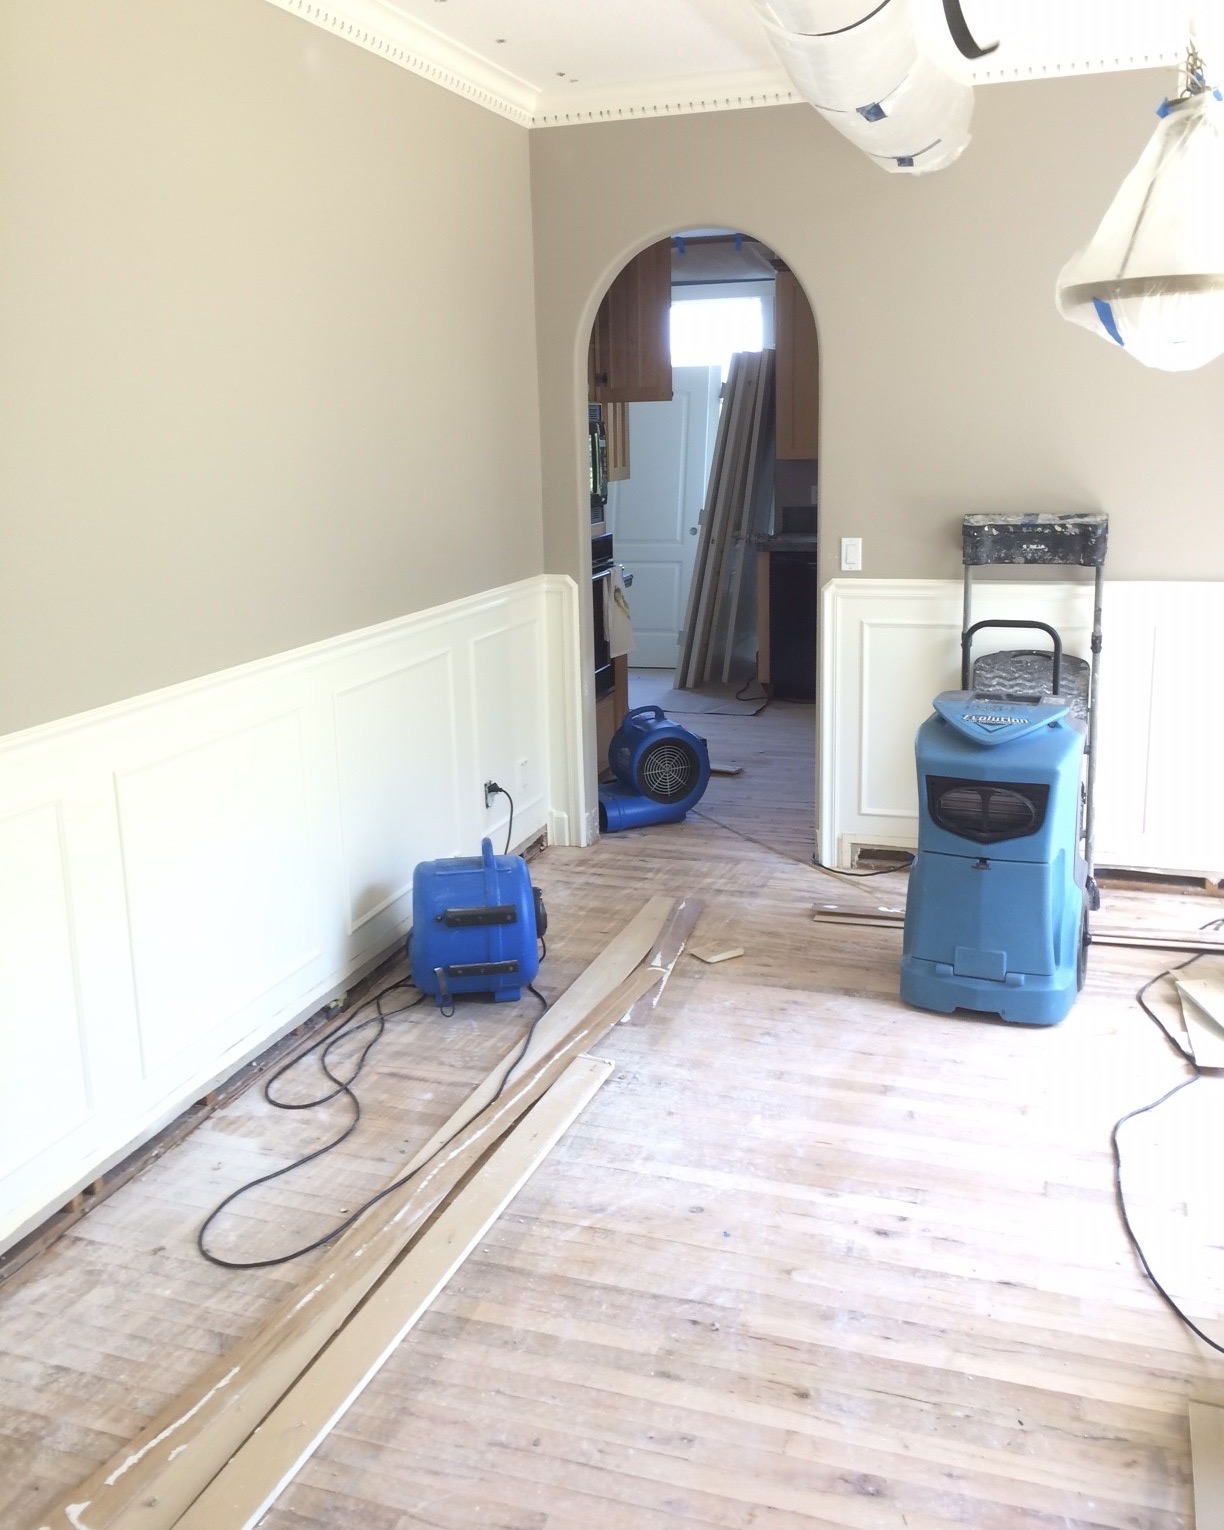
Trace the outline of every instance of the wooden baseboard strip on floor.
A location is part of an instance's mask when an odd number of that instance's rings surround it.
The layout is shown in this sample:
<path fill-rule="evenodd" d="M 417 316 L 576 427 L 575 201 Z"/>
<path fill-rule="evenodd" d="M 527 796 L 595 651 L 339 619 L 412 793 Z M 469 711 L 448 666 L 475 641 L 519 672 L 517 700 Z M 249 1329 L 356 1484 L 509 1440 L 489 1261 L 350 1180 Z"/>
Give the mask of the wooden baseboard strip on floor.
<path fill-rule="evenodd" d="M 1090 921 L 1091 939 L 1094 944 L 1129 948 L 1211 953 L 1224 951 L 1224 932 L 1216 930 L 1150 930 L 1140 927 L 1129 928 Z M 904 921 L 904 911 L 845 907 L 830 905 L 815 905 L 812 916 L 815 923 L 847 928 L 902 928 Z"/>
<path fill-rule="evenodd" d="M 39 1521 L 44 1530 L 166 1530 L 204 1488 L 220 1463 L 235 1451 L 281 1397 L 276 1380 L 282 1368 L 299 1375 L 406 1246 L 426 1218 L 578 1054 L 586 1051 L 633 1010 L 646 992 L 665 980 L 700 912 L 698 903 L 652 898 L 537 1023 L 529 1049 L 518 1062 L 513 1049 L 399 1173 L 420 1167 L 422 1172 L 382 1202 L 377 1223 L 360 1222 L 336 1240 L 305 1280 L 256 1333 L 222 1357 L 137 1437 Z"/>
<path fill-rule="evenodd" d="M 1224 1408 L 1192 1401 L 1188 1404 L 1191 1441 L 1195 1530 L 1224 1530 Z"/>
<path fill-rule="evenodd" d="M 503 1141 L 294 1384 L 176 1524 L 176 1530 L 248 1530 L 257 1523 L 396 1348 L 612 1071 L 612 1061 L 580 1055 Z"/>

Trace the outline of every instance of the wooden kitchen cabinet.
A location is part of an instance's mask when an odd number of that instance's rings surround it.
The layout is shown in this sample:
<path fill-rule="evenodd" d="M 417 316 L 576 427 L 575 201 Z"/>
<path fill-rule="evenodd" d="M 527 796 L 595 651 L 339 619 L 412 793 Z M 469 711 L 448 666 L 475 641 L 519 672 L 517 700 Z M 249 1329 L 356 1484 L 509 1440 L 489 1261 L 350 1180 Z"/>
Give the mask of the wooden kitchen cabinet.
<path fill-rule="evenodd" d="M 600 306 L 593 330 L 589 374 L 591 401 L 607 404 L 666 401 L 673 397 L 670 353 L 671 241 L 667 238 L 641 252 L 618 274 Z"/>
<path fill-rule="evenodd" d="M 609 483 L 627 480 L 630 476 L 630 458 L 628 405 L 621 403 L 604 405 L 604 416 L 607 462 L 607 479 Z"/>
<path fill-rule="evenodd" d="M 779 460 L 814 459 L 819 457 L 818 370 L 818 347 L 815 320 L 803 289 L 789 268 L 778 266 L 775 285 L 776 364 L 776 455 Z"/>

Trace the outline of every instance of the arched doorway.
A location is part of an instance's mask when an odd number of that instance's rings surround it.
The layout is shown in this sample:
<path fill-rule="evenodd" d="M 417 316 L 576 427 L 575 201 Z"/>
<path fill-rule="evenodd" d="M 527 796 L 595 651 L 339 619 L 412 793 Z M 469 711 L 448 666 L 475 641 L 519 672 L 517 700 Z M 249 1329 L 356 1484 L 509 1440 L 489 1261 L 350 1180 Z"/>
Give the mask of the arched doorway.
<path fill-rule="evenodd" d="M 801 286 L 771 248 L 736 229 L 705 228 L 680 231 L 631 260 L 612 283 L 592 327 L 588 357 L 596 745 L 598 768 L 606 771 L 608 742 L 628 707 L 655 700 L 671 715 L 754 715 L 776 700 L 811 706 L 801 830 L 810 854 L 815 834 L 814 792 L 819 426 L 816 326 Z M 626 633 L 604 617 L 618 565 L 627 579 L 632 645 L 622 653 Z M 702 636 L 701 663 L 686 662 L 686 637 L 701 614 L 718 618 Z M 756 368 L 749 405 L 742 405 L 735 374 Z M 606 453 L 606 479 L 600 467 L 600 440 Z"/>

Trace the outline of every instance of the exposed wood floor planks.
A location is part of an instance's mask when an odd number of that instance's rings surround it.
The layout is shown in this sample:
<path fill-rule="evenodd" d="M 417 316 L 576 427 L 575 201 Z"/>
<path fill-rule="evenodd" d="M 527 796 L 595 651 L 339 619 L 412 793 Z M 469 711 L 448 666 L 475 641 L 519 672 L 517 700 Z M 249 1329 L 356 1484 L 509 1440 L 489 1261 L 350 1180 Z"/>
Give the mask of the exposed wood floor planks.
<path fill-rule="evenodd" d="M 269 1530 L 655 1530 L 660 1527 L 898 1530 L 1191 1530 L 1189 1399 L 1224 1405 L 1224 1364 L 1165 1310 L 1126 1246 L 1114 1207 L 1108 1133 L 1115 1119 L 1178 1081 L 1186 1070 L 1133 1002 L 1134 988 L 1168 964 L 1158 951 L 1096 950 L 1086 991 L 1062 1026 L 1036 1031 L 907 1010 L 896 998 L 897 932 L 812 924 L 812 903 L 905 896 L 899 873 L 854 886 L 805 865 L 812 849 L 811 709 L 772 706 L 759 716 L 686 718 L 745 773 L 711 783 L 707 818 L 609 837 L 589 852 L 547 851 L 532 864 L 551 916 L 541 990 L 556 995 L 652 892 L 703 898 L 702 944 L 742 944 L 745 956 L 712 967 L 684 958 L 652 1018 L 620 1027 L 597 1049 L 617 1063 L 610 1080 L 268 1515 Z M 39 1508 L 89 1473 L 214 1357 L 245 1335 L 311 1264 L 234 1274 L 203 1264 L 193 1246 L 199 1218 L 227 1190 L 328 1136 L 328 1125 L 271 1110 L 255 1093 L 231 1102 L 0 1289 L 0 1525 L 37 1526 Z M 294 1182 L 266 1186 L 226 1226 L 224 1246 L 259 1256 L 313 1237 L 434 1130 L 535 1015 L 522 1005 L 467 1004 L 449 1021 L 425 1006 L 393 1019 L 360 1087 L 368 1118 L 357 1137 Z M 1207 1079 L 1133 1127 L 1126 1149 L 1143 1229 L 1164 1272 L 1203 1319 L 1224 1320 L 1216 1165 L 1224 1160 L 1224 1081 Z M 1193 928 L 1222 910 L 1205 897 L 1107 894 L 1108 919 Z"/>

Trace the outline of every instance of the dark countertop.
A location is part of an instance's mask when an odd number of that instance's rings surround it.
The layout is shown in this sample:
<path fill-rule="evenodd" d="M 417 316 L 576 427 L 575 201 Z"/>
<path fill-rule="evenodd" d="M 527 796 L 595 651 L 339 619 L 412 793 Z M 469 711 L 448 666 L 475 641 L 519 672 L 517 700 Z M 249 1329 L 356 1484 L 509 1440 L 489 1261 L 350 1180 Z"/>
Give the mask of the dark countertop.
<path fill-rule="evenodd" d="M 816 534 L 793 533 L 789 534 L 768 534 L 756 533 L 747 539 L 751 545 L 765 551 L 816 551 L 818 547 L 818 538 Z"/>

